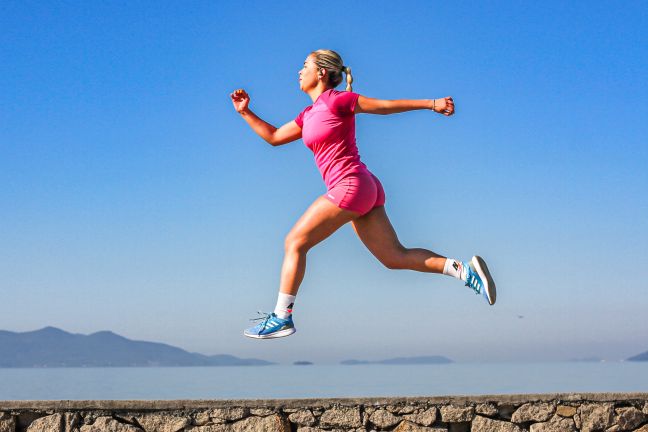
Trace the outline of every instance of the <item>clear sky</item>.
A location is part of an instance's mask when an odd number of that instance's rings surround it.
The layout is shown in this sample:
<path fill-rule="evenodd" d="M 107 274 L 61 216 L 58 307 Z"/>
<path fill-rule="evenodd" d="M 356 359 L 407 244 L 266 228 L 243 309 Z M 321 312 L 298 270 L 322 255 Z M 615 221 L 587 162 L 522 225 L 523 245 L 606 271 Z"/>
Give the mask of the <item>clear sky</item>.
<path fill-rule="evenodd" d="M 132 339 L 163 342 L 205 354 L 225 353 L 284 362 L 310 360 L 319 362 L 439 354 L 461 361 L 558 360 L 589 356 L 618 360 L 648 350 L 648 279 L 644 274 L 648 257 L 648 5 L 645 1 L 447 2 L 94 2 L 2 1 L 0 13 L 0 330 L 27 331 L 50 325 L 80 334 L 108 329 Z M 258 310 L 271 311 L 275 303 L 285 235 L 307 206 L 326 190 L 310 152 L 300 140 L 275 149 L 260 139 L 234 111 L 228 94 L 239 87 L 250 93 L 252 111 L 277 127 L 291 120 L 312 101 L 299 89 L 298 72 L 308 54 L 318 48 L 336 49 L 353 72 L 355 93 L 382 99 L 454 97 L 457 112 L 451 119 L 425 110 L 386 116 L 357 115 L 357 140 L 363 162 L 381 179 L 387 194 L 386 210 L 403 244 L 466 260 L 476 253 L 486 258 L 499 286 L 498 303 L 491 307 L 456 280 L 437 275 L 384 269 L 346 226 L 309 253 L 307 273 L 295 306 L 296 335 L 281 340 L 255 341 L 241 336 Z"/>

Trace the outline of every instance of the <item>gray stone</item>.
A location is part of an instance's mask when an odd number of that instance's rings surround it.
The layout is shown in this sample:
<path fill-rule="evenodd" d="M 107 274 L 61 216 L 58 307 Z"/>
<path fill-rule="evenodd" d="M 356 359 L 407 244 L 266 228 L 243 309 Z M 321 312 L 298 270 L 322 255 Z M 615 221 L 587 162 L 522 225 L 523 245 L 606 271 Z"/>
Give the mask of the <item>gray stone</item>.
<path fill-rule="evenodd" d="M 646 418 L 645 414 L 641 411 L 634 407 L 629 407 L 627 408 L 622 408 L 616 409 L 616 417 L 615 422 L 618 426 L 620 431 L 627 431 L 635 429 L 639 426 L 644 422 Z"/>
<path fill-rule="evenodd" d="M 612 423 L 614 411 L 612 404 L 584 404 L 579 407 L 578 412 L 578 418 L 576 424 L 579 429 L 583 432 L 605 431 Z"/>
<path fill-rule="evenodd" d="M 141 429 L 129 424 L 122 423 L 118 421 L 111 417 L 104 416 L 96 419 L 92 425 L 84 425 L 80 427 L 80 432 L 141 432 Z"/>
<path fill-rule="evenodd" d="M 310 410 L 304 409 L 290 414 L 288 418 L 290 422 L 294 423 L 300 426 L 310 426 L 315 425 L 316 419 Z"/>
<path fill-rule="evenodd" d="M 437 417 L 437 411 L 436 407 L 432 407 L 420 413 L 405 415 L 404 418 L 410 421 L 423 426 L 430 426 L 436 421 Z"/>
<path fill-rule="evenodd" d="M 271 415 L 275 413 L 273 410 L 265 408 L 252 408 L 254 409 L 250 409 L 250 414 L 257 416 L 263 416 L 263 417 Z"/>
<path fill-rule="evenodd" d="M 475 410 L 477 414 L 481 414 L 487 416 L 493 416 L 497 415 L 498 411 L 496 406 L 492 403 L 481 403 L 483 404 L 478 404 L 475 409 Z"/>
<path fill-rule="evenodd" d="M 231 424 L 226 425 L 228 430 L 232 432 L 291 432 L 290 423 L 283 417 L 275 414 L 265 417 L 249 417 Z"/>
<path fill-rule="evenodd" d="M 16 428 L 16 422 L 14 416 L 8 413 L 4 412 L 0 413 L 0 432 L 15 432 Z"/>
<path fill-rule="evenodd" d="M 534 422 L 544 422 L 550 419 L 554 415 L 555 408 L 552 404 L 544 403 L 536 404 L 528 403 L 523 405 L 512 414 L 511 421 L 515 423 Z"/>
<path fill-rule="evenodd" d="M 147 432 L 177 432 L 190 425 L 190 419 L 184 417 L 156 414 L 143 414 L 134 418 L 143 428 Z"/>
<path fill-rule="evenodd" d="M 62 432 L 62 415 L 57 413 L 43 417 L 37 419 L 32 422 L 27 429 L 27 432 Z"/>
<path fill-rule="evenodd" d="M 571 406 L 563 405 L 559 405 L 556 409 L 556 414 L 563 417 L 574 417 L 577 411 L 575 407 Z"/>
<path fill-rule="evenodd" d="M 550 421 L 538 423 L 535 423 L 530 426 L 530 432 L 575 432 L 576 430 L 573 418 L 567 418 L 559 416 L 554 416 Z"/>
<path fill-rule="evenodd" d="M 249 415 L 249 408 L 236 407 L 234 408 L 217 408 L 210 410 L 209 415 L 214 422 L 217 423 L 217 420 L 226 421 L 234 421 L 242 419 Z"/>
<path fill-rule="evenodd" d="M 505 421 L 494 420 L 486 417 L 480 416 L 476 416 L 472 423 L 471 432 L 524 432 L 524 430 L 516 425 Z"/>
<path fill-rule="evenodd" d="M 394 432 L 448 432 L 446 428 L 438 427 L 427 427 L 421 426 L 409 421 L 403 420 L 394 430 Z"/>
<path fill-rule="evenodd" d="M 402 420 L 400 418 L 394 415 L 389 411 L 383 409 L 376 411 L 370 416 L 369 421 L 380 428 L 386 429 L 397 424 Z"/>
<path fill-rule="evenodd" d="M 353 428 L 362 426 L 359 407 L 340 407 L 338 408 L 332 408 L 325 411 L 320 418 L 320 423 L 322 427 L 334 427 Z"/>
<path fill-rule="evenodd" d="M 474 416 L 474 407 L 462 407 L 450 405 L 440 407 L 441 419 L 444 423 L 457 422 L 469 422 L 473 420 Z"/>

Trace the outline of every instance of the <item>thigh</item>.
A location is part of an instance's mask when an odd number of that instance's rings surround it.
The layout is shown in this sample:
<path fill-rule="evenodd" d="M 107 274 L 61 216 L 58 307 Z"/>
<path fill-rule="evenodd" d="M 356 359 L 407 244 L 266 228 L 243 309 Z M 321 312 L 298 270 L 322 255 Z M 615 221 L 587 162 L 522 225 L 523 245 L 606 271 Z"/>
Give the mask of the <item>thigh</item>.
<path fill-rule="evenodd" d="M 319 196 L 311 205 L 295 224 L 291 230 L 288 236 L 291 240 L 297 240 L 300 244 L 311 247 L 328 237 L 340 227 L 359 216 L 356 212 L 342 209 L 338 207 L 323 196 Z"/>
<path fill-rule="evenodd" d="M 402 252 L 404 248 L 398 239 L 395 231 L 386 213 L 384 206 L 378 206 L 362 217 L 353 220 L 353 226 L 355 231 L 361 240 L 374 256 L 380 260 L 390 258 L 392 254 Z"/>

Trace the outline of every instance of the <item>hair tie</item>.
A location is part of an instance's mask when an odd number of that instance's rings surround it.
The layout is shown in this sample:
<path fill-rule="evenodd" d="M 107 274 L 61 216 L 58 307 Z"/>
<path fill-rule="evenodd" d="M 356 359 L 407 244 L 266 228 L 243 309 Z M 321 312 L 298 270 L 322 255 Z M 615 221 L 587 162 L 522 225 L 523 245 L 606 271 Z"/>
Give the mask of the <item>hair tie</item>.
<path fill-rule="evenodd" d="M 345 72 L 346 74 L 347 67 L 345 66 L 342 67 L 342 72 Z"/>

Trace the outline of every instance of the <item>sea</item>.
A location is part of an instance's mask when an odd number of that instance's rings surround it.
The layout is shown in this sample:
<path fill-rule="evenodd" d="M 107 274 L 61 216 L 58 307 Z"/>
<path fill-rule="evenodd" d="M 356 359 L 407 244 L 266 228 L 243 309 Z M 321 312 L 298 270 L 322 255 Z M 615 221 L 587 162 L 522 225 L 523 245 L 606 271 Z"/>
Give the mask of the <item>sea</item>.
<path fill-rule="evenodd" d="M 463 363 L 416 365 L 382 365 L 378 364 L 350 365 L 335 364 L 201 367 L 130 367 L 88 368 L 0 368 L 0 400 L 164 400 L 187 399 L 259 399 L 294 398 L 386 397 L 519 394 L 528 393 L 603 392 L 648 392 L 648 362 L 547 362 L 543 363 Z"/>

